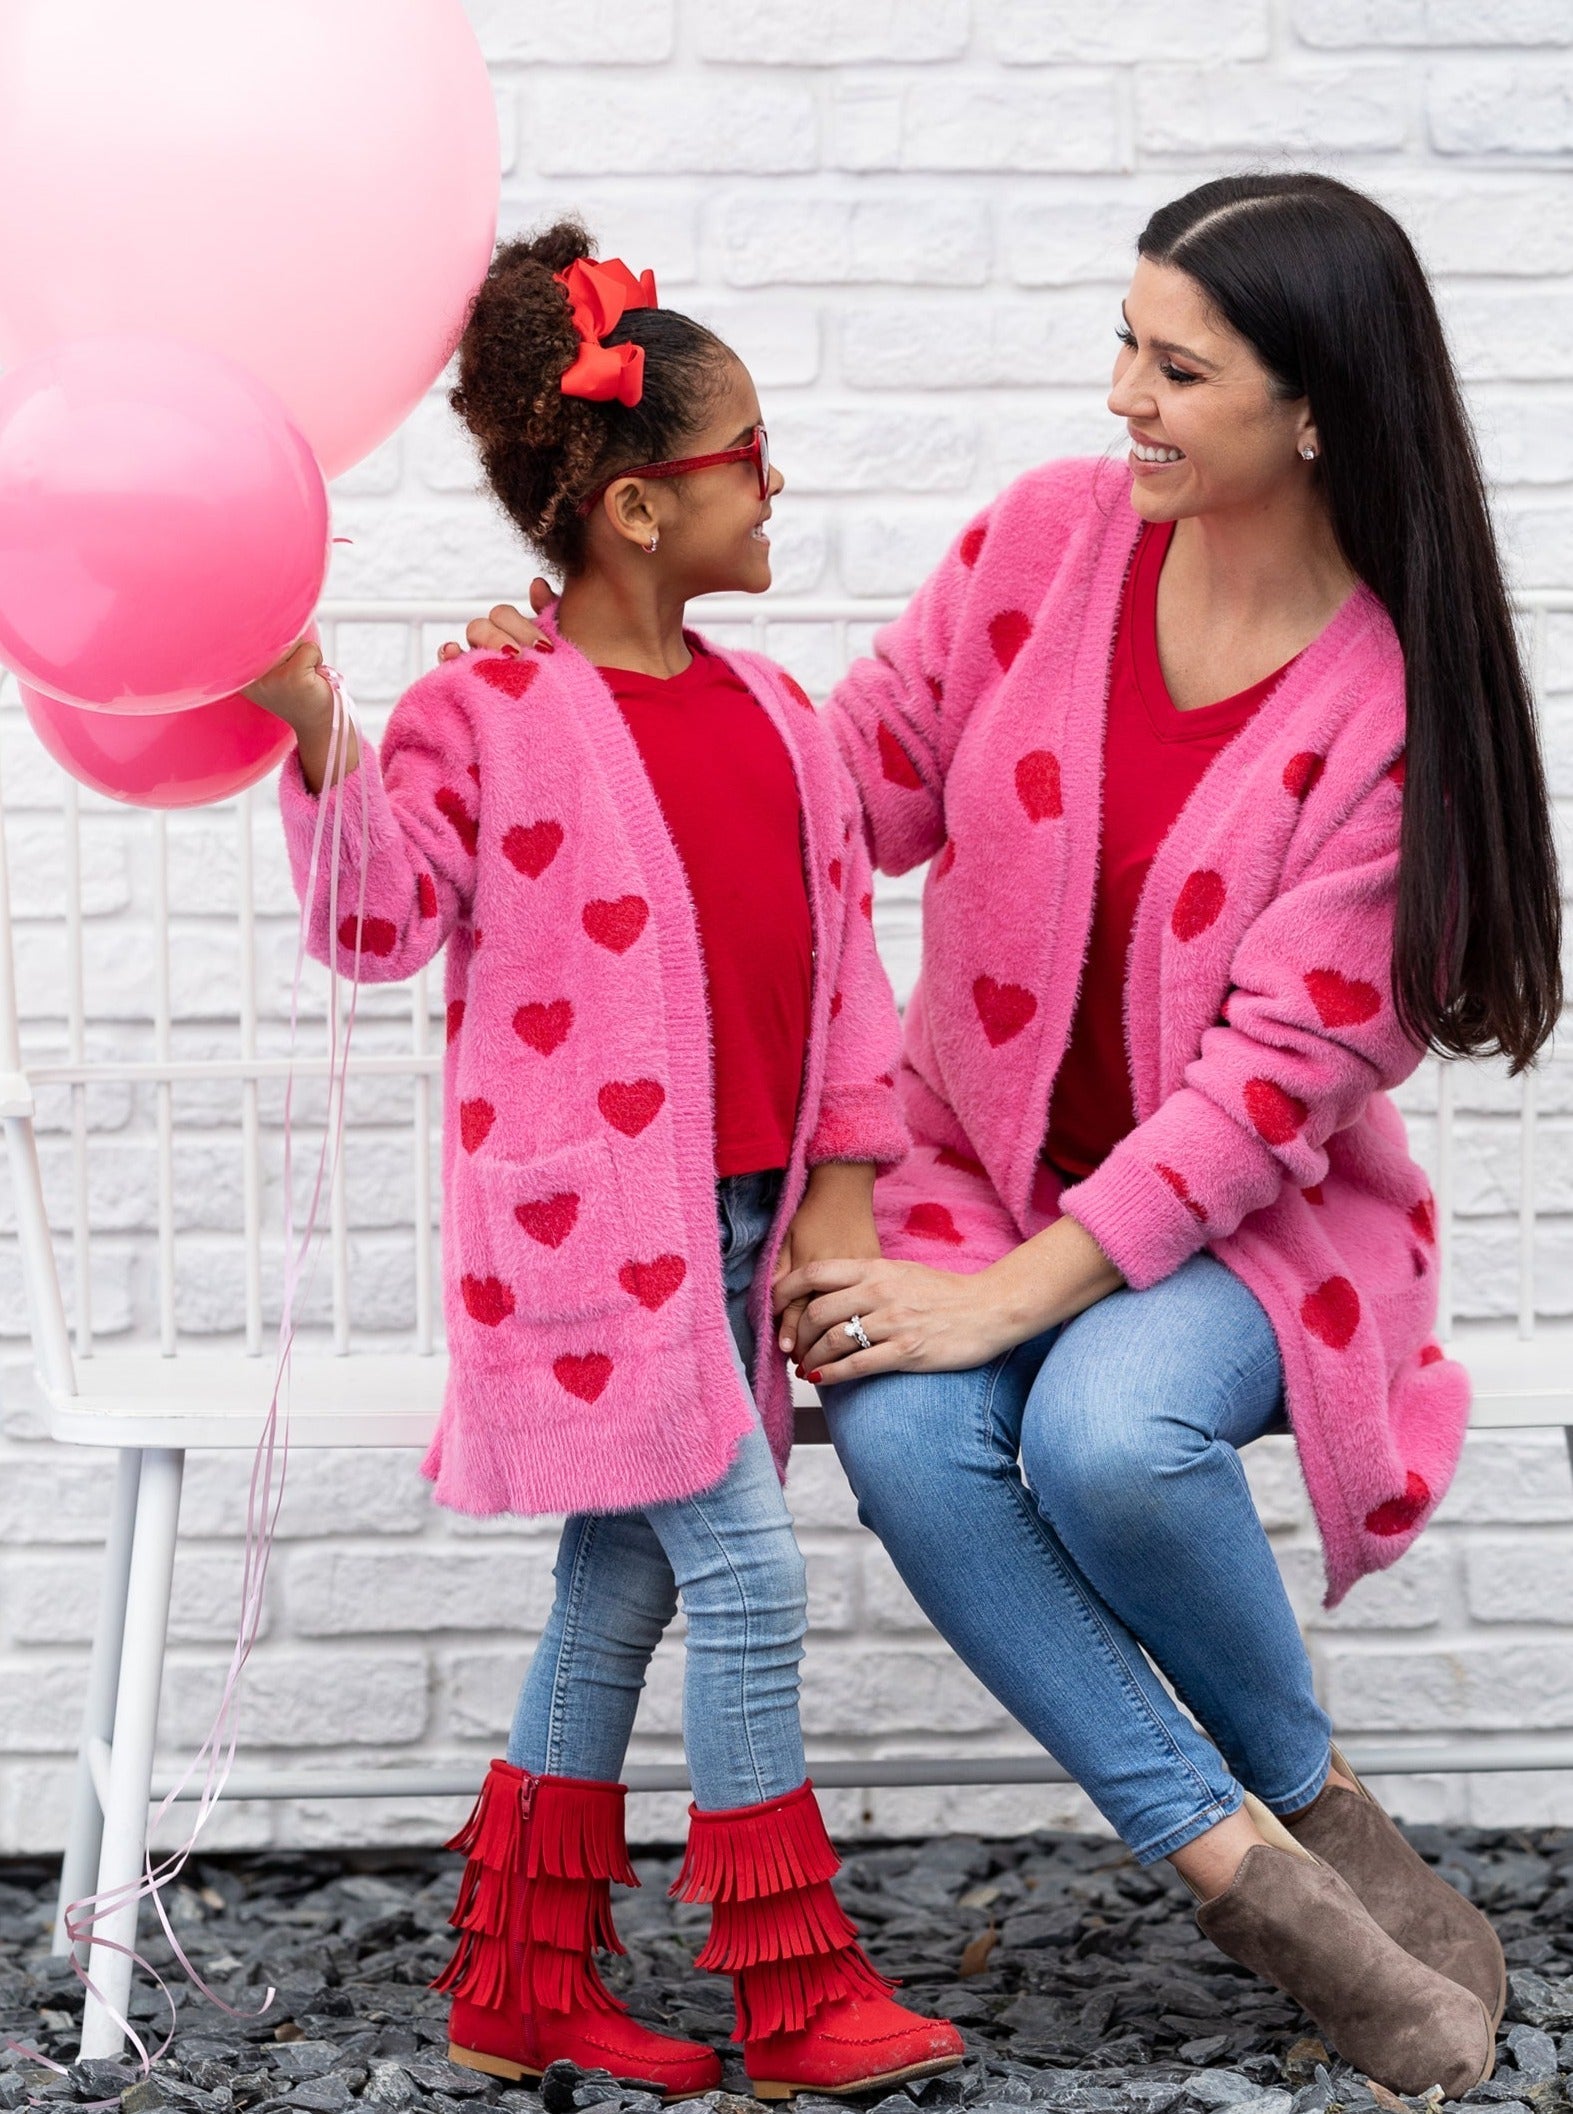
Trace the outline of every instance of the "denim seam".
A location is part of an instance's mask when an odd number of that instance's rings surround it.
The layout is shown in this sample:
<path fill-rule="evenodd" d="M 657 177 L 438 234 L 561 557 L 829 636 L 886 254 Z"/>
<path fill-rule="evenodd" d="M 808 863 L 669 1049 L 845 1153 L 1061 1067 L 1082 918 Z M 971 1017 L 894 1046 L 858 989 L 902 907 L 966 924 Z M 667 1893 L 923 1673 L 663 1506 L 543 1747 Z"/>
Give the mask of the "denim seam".
<path fill-rule="evenodd" d="M 1170 1856 L 1242 1809 L 1246 1793 L 1237 1783 L 1225 1798 L 1213 1801 L 1210 1805 L 1154 1842 L 1140 1847 L 1128 1844 L 1137 1863 L 1145 1867 Z"/>
<path fill-rule="evenodd" d="M 1297 1814 L 1314 1801 L 1328 1782 L 1332 1767 L 1332 1756 L 1330 1746 L 1325 1760 L 1292 1793 L 1277 1799 L 1263 1797 L 1263 1803 L 1279 1816 Z"/>
<path fill-rule="evenodd" d="M 561 1640 L 553 1672 L 546 1747 L 547 1774 L 558 1774 L 564 1738 L 563 1721 L 566 1709 L 566 1691 L 570 1684 L 563 1672 L 577 1654 L 581 1619 L 580 1613 L 582 1585 L 598 1523 L 596 1515 L 582 1516 L 569 1580 L 564 1596 L 564 1612 Z"/>
<path fill-rule="evenodd" d="M 1211 1786 L 1175 1742 L 1172 1734 L 1154 1711 L 1099 1613 L 1089 1602 L 1087 1591 L 1079 1574 L 1062 1554 L 1019 1473 L 1008 1480 L 1015 1519 L 1067 1583 L 1072 1601 L 1089 1632 L 1113 1666 L 1122 1686 L 1159 1746 L 1168 1750 L 1168 1757 L 1210 1801 L 1216 1802 Z M 992 1453 L 992 1405 L 1007 1359 L 999 1359 L 991 1368 L 988 1386 L 980 1398 L 983 1428 L 978 1434 Z"/>
<path fill-rule="evenodd" d="M 712 1543 L 721 1556 L 733 1580 L 741 1613 L 741 1648 L 738 1654 L 739 1716 L 757 1803 L 766 1797 L 754 1742 L 752 1716 L 747 1706 L 751 1688 L 750 1669 L 752 1641 L 749 1600 L 740 1575 L 723 1538 L 712 1523 L 703 1501 L 706 1493 L 702 1493 L 690 1503 L 693 1515 L 704 1528 Z"/>

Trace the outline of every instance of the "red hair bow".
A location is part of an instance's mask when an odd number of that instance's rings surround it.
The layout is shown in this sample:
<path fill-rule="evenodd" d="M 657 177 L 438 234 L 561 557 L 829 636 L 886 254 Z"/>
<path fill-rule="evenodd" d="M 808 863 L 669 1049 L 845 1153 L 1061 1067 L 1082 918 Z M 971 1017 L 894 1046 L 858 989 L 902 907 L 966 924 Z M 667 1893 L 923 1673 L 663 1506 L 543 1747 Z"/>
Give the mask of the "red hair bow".
<path fill-rule="evenodd" d="M 640 402 L 643 390 L 644 347 L 631 343 L 608 349 L 599 341 L 617 326 L 627 311 L 659 306 L 653 272 L 647 269 L 636 278 L 619 258 L 599 261 L 580 259 L 554 278 L 566 289 L 573 324 L 581 342 L 578 355 L 561 379 L 562 394 L 598 401 L 617 400 L 630 407 Z"/>

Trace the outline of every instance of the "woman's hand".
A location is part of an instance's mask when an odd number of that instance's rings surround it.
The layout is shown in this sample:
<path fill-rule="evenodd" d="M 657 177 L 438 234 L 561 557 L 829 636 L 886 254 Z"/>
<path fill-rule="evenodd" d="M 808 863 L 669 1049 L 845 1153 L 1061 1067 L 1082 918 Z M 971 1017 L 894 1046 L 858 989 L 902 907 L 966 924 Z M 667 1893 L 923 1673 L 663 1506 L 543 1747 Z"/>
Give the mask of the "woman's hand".
<path fill-rule="evenodd" d="M 320 793 L 326 773 L 331 749 L 334 706 L 332 690 L 322 674 L 322 653 L 312 640 L 302 640 L 277 665 L 243 690 L 248 699 L 286 722 L 295 732 L 301 769 L 310 791 Z M 353 727 L 345 727 L 339 778 L 354 770 L 359 760 L 359 749 Z"/>
<path fill-rule="evenodd" d="M 797 1308 L 798 1371 L 817 1385 L 884 1372 L 961 1370 L 981 1365 L 1078 1313 L 1121 1286 L 1121 1274 L 1078 1222 L 1065 1216 L 981 1272 L 965 1276 L 905 1261 L 842 1259 L 815 1262 L 786 1274 L 773 1288 L 776 1311 Z M 856 1314 L 873 1347 L 862 1351 L 845 1327 Z"/>
<path fill-rule="evenodd" d="M 439 649 L 439 662 L 450 660 L 468 650 L 503 652 L 524 648 L 550 654 L 554 649 L 551 640 L 512 604 L 495 606 L 486 617 L 472 620 L 466 628 L 467 649 L 452 641 L 444 642 Z M 530 599 L 532 610 L 539 614 L 554 599 L 554 591 L 544 578 L 538 576 L 531 582 Z"/>
<path fill-rule="evenodd" d="M 832 1258 L 878 1259 L 881 1252 L 872 1212 L 873 1164 L 832 1162 L 819 1165 L 810 1172 L 805 1194 L 782 1242 L 773 1283 L 778 1286 L 790 1273 Z M 807 1295 L 778 1309 L 778 1341 L 783 1352 L 792 1353 Z"/>

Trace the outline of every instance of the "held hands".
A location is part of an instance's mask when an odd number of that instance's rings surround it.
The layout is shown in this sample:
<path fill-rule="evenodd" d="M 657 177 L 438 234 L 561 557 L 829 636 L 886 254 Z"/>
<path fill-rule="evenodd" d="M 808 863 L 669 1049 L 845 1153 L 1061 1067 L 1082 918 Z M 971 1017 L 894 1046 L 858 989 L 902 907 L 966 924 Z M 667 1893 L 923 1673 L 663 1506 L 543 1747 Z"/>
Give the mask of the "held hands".
<path fill-rule="evenodd" d="M 880 1248 L 872 1214 L 873 1166 L 865 1163 L 825 1163 L 811 1170 L 806 1192 L 783 1240 L 773 1283 L 777 1289 L 789 1275 L 836 1257 L 878 1261 Z M 784 1352 L 792 1352 L 807 1294 L 784 1306 L 777 1297 L 778 1339 Z"/>
<path fill-rule="evenodd" d="M 466 628 L 467 649 L 496 652 L 522 648 L 546 652 L 553 651 L 551 642 L 541 630 L 511 603 L 494 607 L 487 617 L 472 620 Z M 531 582 L 530 599 L 532 609 L 539 614 L 553 599 L 554 591 L 545 579 L 538 576 Z M 447 641 L 439 649 L 439 661 L 451 660 L 467 650 L 455 642 Z"/>

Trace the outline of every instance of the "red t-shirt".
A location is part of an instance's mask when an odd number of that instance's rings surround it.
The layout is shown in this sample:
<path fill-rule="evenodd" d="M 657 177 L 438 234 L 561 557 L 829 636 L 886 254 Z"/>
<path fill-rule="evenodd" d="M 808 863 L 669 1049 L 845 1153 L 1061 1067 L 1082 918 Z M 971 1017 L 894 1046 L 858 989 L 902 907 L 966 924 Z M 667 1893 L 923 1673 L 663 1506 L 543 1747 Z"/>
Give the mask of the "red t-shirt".
<path fill-rule="evenodd" d="M 689 669 L 666 679 L 611 667 L 600 669 L 624 714 L 687 875 L 706 973 L 714 1062 L 717 1175 L 722 1177 L 784 1167 L 790 1158 L 810 1021 L 813 936 L 802 863 L 802 812 L 795 774 L 785 745 L 753 693 L 720 659 L 695 648 Z"/>
<path fill-rule="evenodd" d="M 1102 835 L 1089 949 L 1066 1053 L 1053 1088 L 1043 1157 L 1071 1178 L 1085 1177 L 1135 1125 L 1123 1015 L 1126 962 L 1138 905 L 1152 859 L 1210 764 L 1258 708 L 1285 670 L 1219 702 L 1182 713 L 1171 700 L 1162 672 L 1157 645 L 1156 617 L 1159 576 L 1173 535 L 1173 523 L 1143 525 L 1121 603 L 1111 669 L 1104 749 Z"/>

